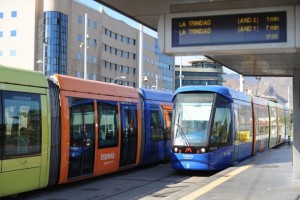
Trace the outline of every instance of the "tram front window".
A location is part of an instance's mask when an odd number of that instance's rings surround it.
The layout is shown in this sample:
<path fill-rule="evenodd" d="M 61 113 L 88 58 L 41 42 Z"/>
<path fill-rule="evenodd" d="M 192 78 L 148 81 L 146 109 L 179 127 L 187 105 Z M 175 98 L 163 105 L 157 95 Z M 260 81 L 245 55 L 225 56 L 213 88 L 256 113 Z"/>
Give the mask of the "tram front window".
<path fill-rule="evenodd" d="M 173 145 L 176 146 L 206 146 L 208 142 L 209 120 L 211 115 L 212 107 L 214 99 L 214 94 L 196 93 L 198 94 L 188 94 L 178 94 L 174 102 L 174 107 L 175 107 L 174 111 L 175 115 L 173 119 L 173 124 L 175 125 L 173 131 L 173 136 L 174 140 Z"/>

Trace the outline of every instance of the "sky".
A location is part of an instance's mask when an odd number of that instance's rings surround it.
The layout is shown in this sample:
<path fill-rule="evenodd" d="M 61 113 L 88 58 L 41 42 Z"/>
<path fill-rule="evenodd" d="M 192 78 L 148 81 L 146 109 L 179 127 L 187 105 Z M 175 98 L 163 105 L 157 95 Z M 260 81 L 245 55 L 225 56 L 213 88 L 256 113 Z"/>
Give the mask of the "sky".
<path fill-rule="evenodd" d="M 123 21 L 129 25 L 137 29 L 140 29 L 140 24 L 137 22 L 113 10 L 96 2 L 93 0 L 77 0 L 77 1 L 82 3 L 97 10 L 102 6 L 104 11 L 110 16 L 116 19 Z M 176 56 L 175 59 L 175 65 L 190 65 L 189 62 L 189 61 L 200 60 L 205 59 L 205 57 L 200 55 L 195 55 L 197 56 Z M 143 28 L 145 33 L 146 33 L 156 38 L 158 37 L 156 32 L 149 28 L 145 26 Z M 225 67 L 224 68 L 224 72 L 227 73 L 237 73 Z"/>

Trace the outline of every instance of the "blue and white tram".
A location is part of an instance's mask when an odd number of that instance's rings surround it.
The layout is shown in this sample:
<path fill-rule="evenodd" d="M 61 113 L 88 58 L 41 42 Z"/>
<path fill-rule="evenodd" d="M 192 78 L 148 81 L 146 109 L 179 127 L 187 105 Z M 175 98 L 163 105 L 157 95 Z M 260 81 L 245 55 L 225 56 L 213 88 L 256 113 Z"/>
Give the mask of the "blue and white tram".
<path fill-rule="evenodd" d="M 177 89 L 173 97 L 172 140 L 171 164 L 173 169 L 184 170 L 218 170 L 226 168 L 234 163 L 252 156 L 253 134 L 253 124 L 251 98 L 246 94 L 221 86 L 186 86 Z"/>

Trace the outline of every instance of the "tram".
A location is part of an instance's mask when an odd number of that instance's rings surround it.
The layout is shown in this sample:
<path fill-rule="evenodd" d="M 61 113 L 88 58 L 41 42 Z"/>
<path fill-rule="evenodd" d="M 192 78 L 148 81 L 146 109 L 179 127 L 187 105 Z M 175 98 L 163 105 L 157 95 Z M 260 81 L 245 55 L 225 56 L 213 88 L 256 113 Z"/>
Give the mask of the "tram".
<path fill-rule="evenodd" d="M 145 137 L 143 147 L 142 164 L 149 164 L 159 162 L 163 162 L 170 161 L 171 151 L 171 130 L 172 108 L 172 100 L 173 94 L 155 90 L 139 89 L 139 93 L 142 107 L 141 111 L 142 121 L 144 129 L 143 129 Z"/>
<path fill-rule="evenodd" d="M 170 120 L 172 105 L 172 95 L 165 92 L 156 92 L 156 99 L 153 91 L 107 83 L 66 76 L 57 74 L 47 78 L 42 73 L 0 66 L 0 197 L 6 196 L 59 184 L 63 184 L 147 164 L 160 162 L 170 158 L 170 153 L 164 145 L 170 145 Z M 155 122 L 159 122 L 159 126 L 154 128 Z"/>
<path fill-rule="evenodd" d="M 173 169 L 182 170 L 220 170 L 230 166 L 268 148 L 272 148 L 286 141 L 287 137 L 287 124 L 289 123 L 287 109 L 275 102 L 266 99 L 248 95 L 244 93 L 222 86 L 185 86 L 177 89 L 173 98 L 172 138 L 171 161 L 171 165 Z"/>

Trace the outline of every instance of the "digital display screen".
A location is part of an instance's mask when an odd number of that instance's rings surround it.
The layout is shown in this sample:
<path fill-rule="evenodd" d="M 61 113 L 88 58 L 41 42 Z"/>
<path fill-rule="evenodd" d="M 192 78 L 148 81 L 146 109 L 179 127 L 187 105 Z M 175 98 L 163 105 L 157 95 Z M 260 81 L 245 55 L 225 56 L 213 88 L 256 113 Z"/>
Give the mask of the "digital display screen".
<path fill-rule="evenodd" d="M 197 46 L 220 45 L 248 44 L 263 43 L 270 43 L 287 42 L 287 15 L 286 11 L 282 11 L 278 12 L 255 13 L 243 14 L 222 15 L 210 16 L 189 17 L 181 18 L 172 18 L 172 47 L 186 47 Z"/>

